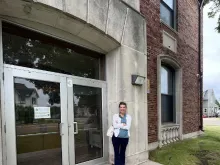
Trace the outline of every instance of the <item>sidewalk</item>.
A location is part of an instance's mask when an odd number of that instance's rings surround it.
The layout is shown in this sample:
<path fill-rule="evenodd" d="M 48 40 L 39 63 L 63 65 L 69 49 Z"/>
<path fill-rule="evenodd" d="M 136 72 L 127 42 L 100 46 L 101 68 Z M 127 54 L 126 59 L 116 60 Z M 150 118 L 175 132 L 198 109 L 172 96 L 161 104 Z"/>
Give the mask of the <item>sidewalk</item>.
<path fill-rule="evenodd" d="M 204 126 L 212 126 L 210 125 L 215 126 L 220 126 L 220 118 L 204 118 L 203 120 Z"/>
<path fill-rule="evenodd" d="M 141 164 L 138 165 L 163 165 L 149 160 L 148 161 Z M 112 165 L 110 164 L 105 164 L 108 165 Z"/>
<path fill-rule="evenodd" d="M 156 162 L 154 162 L 149 160 L 146 164 L 147 165 L 163 165 Z"/>

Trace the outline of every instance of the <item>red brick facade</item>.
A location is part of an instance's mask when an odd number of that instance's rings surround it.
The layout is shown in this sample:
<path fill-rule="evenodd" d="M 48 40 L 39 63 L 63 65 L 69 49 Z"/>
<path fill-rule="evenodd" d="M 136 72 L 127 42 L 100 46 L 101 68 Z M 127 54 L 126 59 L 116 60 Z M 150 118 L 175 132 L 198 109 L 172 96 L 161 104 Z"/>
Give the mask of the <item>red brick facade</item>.
<path fill-rule="evenodd" d="M 198 48 L 199 40 L 198 34 L 199 32 L 198 27 L 199 23 L 198 0 L 177 0 L 177 31 L 172 30 L 165 25 L 160 21 L 160 0 L 140 0 L 141 7 L 141 13 L 145 16 L 147 23 L 147 34 L 148 62 L 148 78 L 150 81 L 150 92 L 148 95 L 148 129 L 149 143 L 158 141 L 158 128 L 157 97 L 157 57 L 162 54 L 165 54 L 171 56 L 177 60 L 180 64 L 182 69 L 182 87 L 183 101 L 182 105 L 183 113 L 183 134 L 199 131 L 200 119 L 199 88 L 200 84 L 197 75 L 199 72 L 198 62 L 199 60 L 199 53 Z M 162 46 L 162 34 L 163 30 L 164 30 L 177 39 L 177 53 L 174 53 Z"/>

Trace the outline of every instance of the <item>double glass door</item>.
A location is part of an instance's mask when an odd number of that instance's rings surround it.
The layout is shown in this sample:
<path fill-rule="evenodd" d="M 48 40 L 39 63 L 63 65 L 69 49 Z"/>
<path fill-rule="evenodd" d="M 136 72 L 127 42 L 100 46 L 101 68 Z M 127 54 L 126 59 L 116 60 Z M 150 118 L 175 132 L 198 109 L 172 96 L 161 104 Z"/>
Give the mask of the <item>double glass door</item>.
<path fill-rule="evenodd" d="M 5 65 L 4 68 L 4 99 L 4 107 L 6 138 L 6 165 L 73 165 L 78 164 L 89 165 L 93 165 L 104 163 L 107 158 L 107 139 L 103 135 L 103 130 L 106 126 L 107 117 L 104 110 L 106 105 L 105 100 L 106 86 L 105 82 L 54 73 L 32 69 Z"/>

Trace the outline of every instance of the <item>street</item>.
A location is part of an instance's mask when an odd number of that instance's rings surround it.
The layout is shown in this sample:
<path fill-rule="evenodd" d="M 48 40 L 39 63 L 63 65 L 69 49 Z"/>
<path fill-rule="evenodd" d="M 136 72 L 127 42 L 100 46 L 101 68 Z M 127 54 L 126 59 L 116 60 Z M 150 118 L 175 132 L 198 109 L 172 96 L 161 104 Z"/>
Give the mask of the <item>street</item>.
<path fill-rule="evenodd" d="M 205 126 L 220 126 L 220 118 L 205 118 L 203 119 L 204 125 Z"/>

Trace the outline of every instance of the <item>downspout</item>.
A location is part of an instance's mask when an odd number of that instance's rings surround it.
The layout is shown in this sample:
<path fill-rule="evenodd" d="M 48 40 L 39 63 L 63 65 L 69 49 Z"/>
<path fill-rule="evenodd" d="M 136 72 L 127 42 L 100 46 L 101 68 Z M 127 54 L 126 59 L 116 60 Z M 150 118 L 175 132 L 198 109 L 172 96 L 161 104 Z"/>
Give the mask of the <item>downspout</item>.
<path fill-rule="evenodd" d="M 202 42 L 201 37 L 202 28 L 201 25 L 202 13 L 204 0 L 199 0 L 198 10 L 199 14 L 199 27 L 198 25 L 199 36 L 198 40 L 199 44 L 198 46 L 199 50 L 198 52 L 199 58 L 198 64 L 199 74 L 200 94 L 200 125 L 199 127 L 201 131 L 204 131 L 203 126 L 203 78 L 202 61 L 201 62 L 202 58 L 202 56 L 201 58 L 202 54 L 201 47 Z"/>

